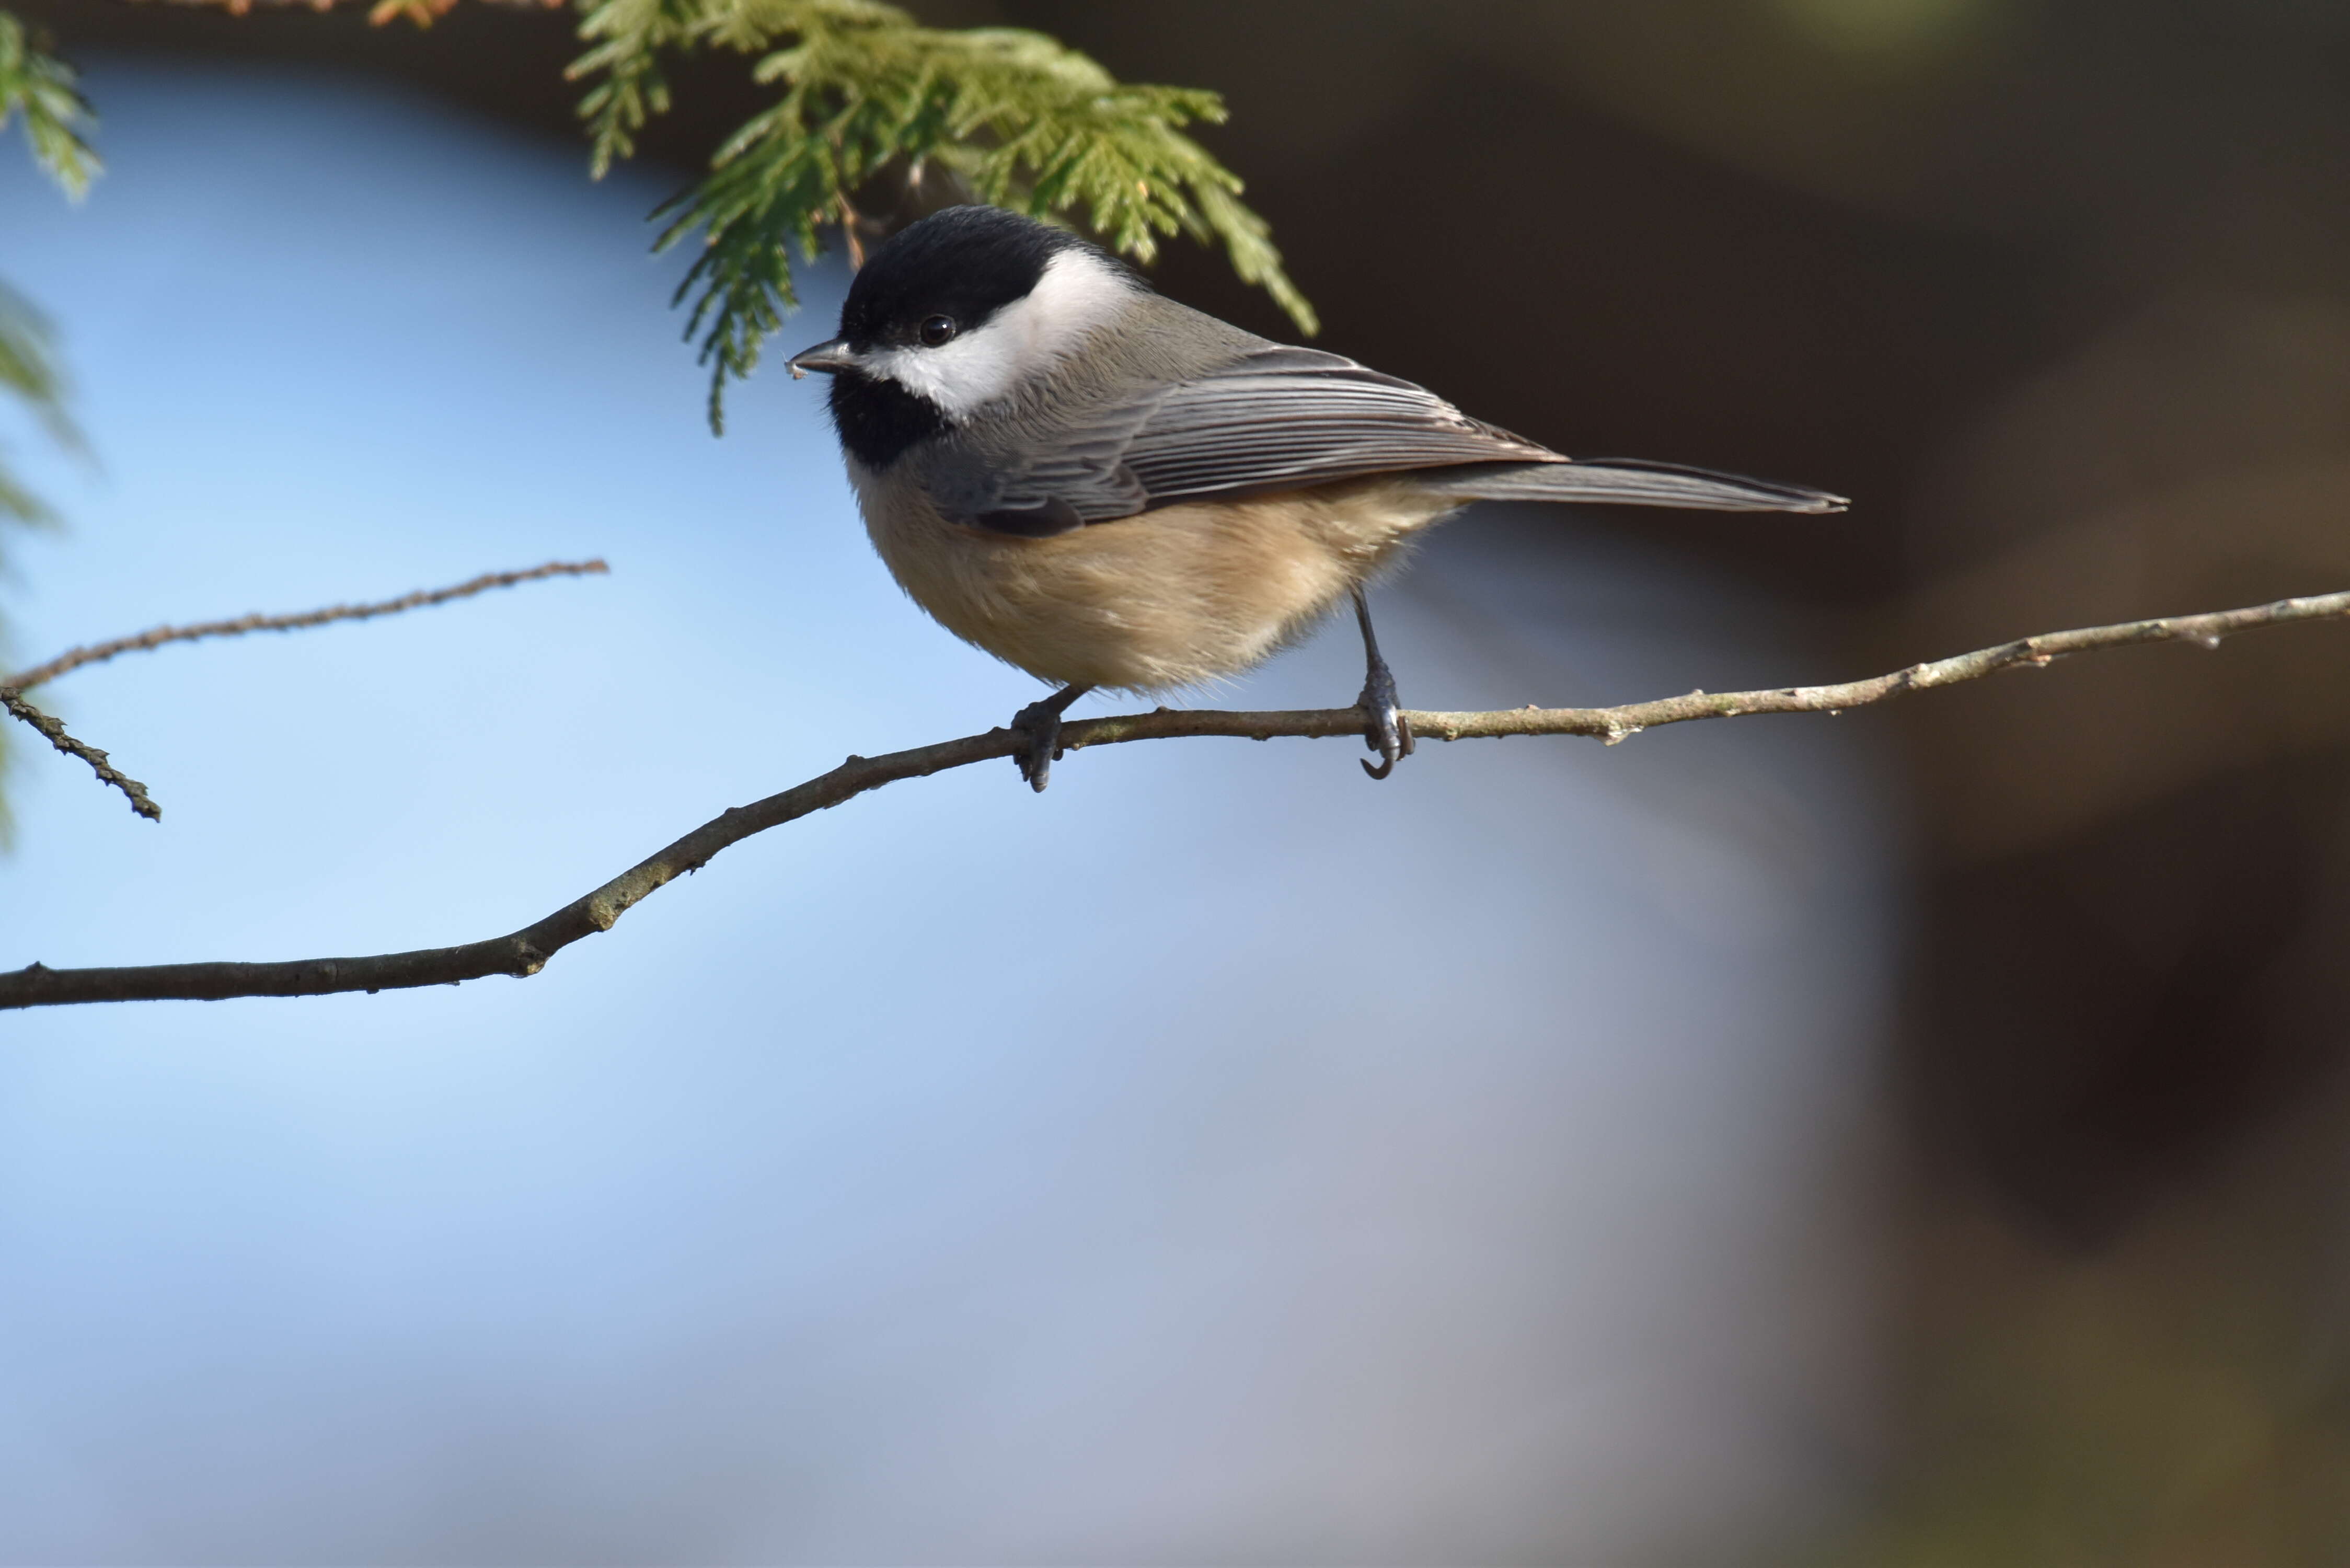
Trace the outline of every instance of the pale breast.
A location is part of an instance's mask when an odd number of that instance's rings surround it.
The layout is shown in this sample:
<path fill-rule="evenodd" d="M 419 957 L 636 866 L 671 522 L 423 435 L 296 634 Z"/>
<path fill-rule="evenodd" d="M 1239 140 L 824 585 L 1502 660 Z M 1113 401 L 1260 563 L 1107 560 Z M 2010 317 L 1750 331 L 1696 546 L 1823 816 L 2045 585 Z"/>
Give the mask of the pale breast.
<path fill-rule="evenodd" d="M 965 640 L 1051 682 L 1152 691 L 1191 686 L 1244 671 L 1302 634 L 1351 589 L 1375 574 L 1409 535 L 1461 504 L 1457 499 L 1432 496 L 1408 479 L 1376 478 L 1245 500 L 1184 504 L 1041 539 L 1014 537 L 947 521 L 901 471 L 875 476 L 852 462 L 851 475 L 873 544 L 899 583 L 928 613 Z"/>

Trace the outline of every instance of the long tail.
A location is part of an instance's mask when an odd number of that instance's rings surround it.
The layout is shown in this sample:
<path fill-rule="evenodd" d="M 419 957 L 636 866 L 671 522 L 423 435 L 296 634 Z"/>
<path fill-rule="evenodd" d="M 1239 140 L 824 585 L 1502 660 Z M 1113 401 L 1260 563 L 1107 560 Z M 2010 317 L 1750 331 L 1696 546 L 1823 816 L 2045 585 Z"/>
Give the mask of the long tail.
<path fill-rule="evenodd" d="M 1465 499 L 1644 504 L 1728 511 L 1773 511 L 1823 514 L 1846 510 L 1846 498 L 1813 489 L 1641 460 L 1607 459 L 1550 462 L 1471 464 L 1421 472 L 1420 477 L 1430 488 Z"/>

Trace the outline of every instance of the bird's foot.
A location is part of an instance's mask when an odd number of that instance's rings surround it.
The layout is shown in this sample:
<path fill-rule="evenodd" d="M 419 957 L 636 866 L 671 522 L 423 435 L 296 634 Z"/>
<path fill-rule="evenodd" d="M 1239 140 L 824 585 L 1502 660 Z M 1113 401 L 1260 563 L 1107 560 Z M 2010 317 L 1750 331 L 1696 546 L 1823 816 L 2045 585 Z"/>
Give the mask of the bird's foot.
<path fill-rule="evenodd" d="M 1009 728 L 1026 736 L 1024 748 L 1014 756 L 1021 777 L 1035 791 L 1041 793 L 1047 787 L 1052 763 L 1061 755 L 1058 742 L 1062 722 L 1061 712 L 1045 701 L 1023 708 L 1014 718 Z"/>
<path fill-rule="evenodd" d="M 1047 786 L 1052 763 L 1062 755 L 1059 741 L 1065 711 L 1089 688 L 1072 686 L 1020 710 L 1014 717 L 1008 728 L 1025 736 L 1025 743 L 1014 758 L 1021 776 L 1035 792 L 1042 793 Z"/>
<path fill-rule="evenodd" d="M 1367 761 L 1360 763 L 1367 776 L 1381 781 L 1390 774 L 1399 760 L 1413 753 L 1416 743 L 1410 727 L 1400 708 L 1394 677 L 1385 663 L 1373 658 L 1357 706 L 1365 715 L 1364 734 L 1367 746 L 1382 759 L 1377 766 Z"/>

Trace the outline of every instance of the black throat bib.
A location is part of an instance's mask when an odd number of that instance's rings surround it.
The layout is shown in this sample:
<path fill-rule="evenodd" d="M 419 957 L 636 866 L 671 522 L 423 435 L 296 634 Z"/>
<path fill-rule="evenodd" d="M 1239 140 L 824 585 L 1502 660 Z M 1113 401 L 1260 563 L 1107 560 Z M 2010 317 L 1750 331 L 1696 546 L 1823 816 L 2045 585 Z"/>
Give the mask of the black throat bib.
<path fill-rule="evenodd" d="M 933 402 L 891 381 L 872 378 L 851 369 L 835 375 L 829 397 L 830 411 L 844 449 L 867 468 L 883 472 L 913 445 L 944 432 L 949 427 L 944 412 Z"/>

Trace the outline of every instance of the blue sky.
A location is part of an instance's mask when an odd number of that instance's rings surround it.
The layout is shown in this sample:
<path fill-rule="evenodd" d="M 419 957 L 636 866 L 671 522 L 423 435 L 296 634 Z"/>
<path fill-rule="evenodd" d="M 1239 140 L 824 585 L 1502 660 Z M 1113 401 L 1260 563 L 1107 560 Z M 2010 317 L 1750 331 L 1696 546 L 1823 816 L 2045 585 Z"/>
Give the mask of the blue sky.
<path fill-rule="evenodd" d="M 898 786 L 737 847 L 532 979 L 378 996 L 74 1009 L 0 1015 L 0 1471 L 14 1476 L 0 1547 L 8 1561 L 1341 1561 L 1592 1557 L 1747 1538 L 1835 1500 L 1846 1439 L 1866 1421 L 1867 1136 L 1892 957 L 1887 809 L 1856 720 L 1691 726 L 1609 750 L 1569 741 L 1429 747 L 1377 786 L 1336 743 L 1168 742 L 1075 755 L 1037 798 L 1003 763 Z M 668 186 L 637 171 L 591 185 L 578 148 L 527 143 L 361 83 L 99 62 L 88 72 L 111 171 L 79 209 L 0 158 L 1 273 L 57 318 L 94 462 L 11 448 L 71 526 L 12 546 L 5 604 L 18 661 L 158 622 L 380 597 L 553 558 L 604 555 L 614 570 L 362 626 L 164 650 L 74 674 L 46 695 L 164 804 L 158 826 L 20 734 L 8 784 L 19 840 L 0 868 L 0 966 L 348 954 L 471 940 L 525 924 L 715 813 L 861 753 L 985 729 L 1036 692 L 906 604 L 862 539 L 812 385 L 761 375 L 715 441 L 642 217 Z M 1617 699 L 1824 675 L 1792 628 L 1721 583 L 1544 514 L 1461 522 L 1377 602 L 1408 702 L 1432 707 Z M 1361 679 L 1343 626 L 1235 689 L 1251 707 L 1343 703 Z M 843 276 L 821 266 L 786 348 L 825 336 Z"/>

